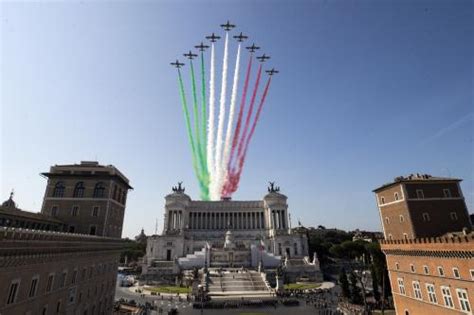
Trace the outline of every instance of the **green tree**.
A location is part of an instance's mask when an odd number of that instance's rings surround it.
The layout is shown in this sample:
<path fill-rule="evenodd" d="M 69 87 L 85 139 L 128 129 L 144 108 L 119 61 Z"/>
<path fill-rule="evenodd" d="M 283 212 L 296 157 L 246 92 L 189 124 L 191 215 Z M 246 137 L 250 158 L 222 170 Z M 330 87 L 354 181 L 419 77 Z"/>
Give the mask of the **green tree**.
<path fill-rule="evenodd" d="M 342 269 L 339 275 L 339 283 L 341 287 L 343 296 L 346 298 L 349 298 L 351 293 L 348 280 L 347 275 L 344 269 Z"/>
<path fill-rule="evenodd" d="M 372 283 L 374 299 L 378 302 L 380 301 L 380 297 L 379 284 L 377 273 L 376 273 L 374 265 L 372 263 L 370 270 L 371 271 Z"/>
<path fill-rule="evenodd" d="M 356 304 L 362 304 L 363 300 L 361 292 L 361 290 L 357 285 L 358 281 L 354 273 L 352 272 L 350 275 L 349 279 L 350 281 L 350 288 L 351 294 L 350 299 L 351 303 Z"/>

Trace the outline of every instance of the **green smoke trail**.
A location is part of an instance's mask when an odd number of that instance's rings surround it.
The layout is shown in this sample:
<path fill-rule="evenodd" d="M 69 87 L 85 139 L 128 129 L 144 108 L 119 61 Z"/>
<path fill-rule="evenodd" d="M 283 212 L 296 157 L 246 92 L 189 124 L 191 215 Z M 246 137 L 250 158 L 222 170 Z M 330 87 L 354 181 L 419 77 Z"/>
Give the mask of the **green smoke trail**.
<path fill-rule="evenodd" d="M 178 69 L 178 76 L 180 88 L 180 94 L 182 103 L 183 111 L 185 115 L 185 120 L 187 129 L 188 137 L 191 146 L 192 154 L 192 162 L 195 173 L 197 177 L 201 193 L 201 198 L 206 201 L 208 197 L 208 189 L 203 184 L 198 164 L 197 163 L 196 149 L 195 144 L 192 133 L 191 126 L 190 117 L 184 90 L 184 86 L 180 70 Z"/>
<path fill-rule="evenodd" d="M 200 127 L 201 123 L 199 118 L 197 94 L 195 75 L 194 68 L 192 60 L 190 60 L 191 76 L 192 86 L 193 104 L 194 127 L 195 131 L 194 136 L 196 140 L 195 154 L 196 154 L 199 171 L 199 178 L 201 187 L 201 198 L 206 198 L 202 195 L 207 195 L 203 191 L 203 187 L 206 191 L 208 184 L 206 178 L 207 178 L 205 169 L 206 169 L 204 157 L 202 144 L 201 139 Z M 202 200 L 208 200 L 204 199 Z"/>

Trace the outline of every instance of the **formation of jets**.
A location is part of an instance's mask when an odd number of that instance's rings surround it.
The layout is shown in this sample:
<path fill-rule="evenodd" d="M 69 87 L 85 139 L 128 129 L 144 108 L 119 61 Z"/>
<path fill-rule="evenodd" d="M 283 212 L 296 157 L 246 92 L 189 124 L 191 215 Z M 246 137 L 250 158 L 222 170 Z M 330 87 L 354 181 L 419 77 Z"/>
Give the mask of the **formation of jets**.
<path fill-rule="evenodd" d="M 260 62 L 264 62 L 269 59 L 270 59 L 270 56 L 268 56 L 264 54 L 261 56 L 257 57 L 257 58 Z"/>
<path fill-rule="evenodd" d="M 244 35 L 243 36 L 242 31 L 239 35 L 235 36 L 232 36 L 236 39 L 237 39 L 238 42 L 244 42 L 242 41 L 246 39 L 249 37 Z"/>
<path fill-rule="evenodd" d="M 208 39 L 212 42 L 216 42 L 219 38 L 220 40 L 220 36 L 216 36 L 213 32 L 212 35 L 208 36 L 206 36 L 206 39 Z"/>
<path fill-rule="evenodd" d="M 267 73 L 271 76 L 280 72 L 278 71 L 273 68 L 270 70 L 266 70 L 266 74 Z"/>
<path fill-rule="evenodd" d="M 191 60 L 195 58 L 196 56 L 197 58 L 197 54 L 193 54 L 190 50 L 189 52 L 182 55 Z"/>
<path fill-rule="evenodd" d="M 236 27 L 236 24 L 231 24 L 229 20 L 224 24 L 219 25 L 227 32 Z M 212 43 L 216 42 L 216 41 L 221 38 L 213 33 L 211 35 L 204 37 Z M 241 31 L 239 35 L 233 36 L 238 42 L 242 42 L 248 38 L 248 36 L 244 35 Z M 251 46 L 245 47 L 250 53 L 254 53 L 255 51 L 261 49 L 253 43 Z M 200 45 L 194 46 L 197 49 L 202 52 L 210 46 L 205 45 L 201 41 Z M 192 51 L 187 52 L 189 53 L 182 54 L 187 58 L 191 60 L 198 56 L 196 54 L 192 53 Z M 169 63 L 173 66 L 179 69 L 185 64 L 181 63 L 177 59 L 175 62 Z M 260 62 L 264 62 L 271 57 L 264 54 L 261 56 L 256 57 Z M 270 76 L 271 76 L 280 72 L 273 68 L 269 70 L 264 71 Z"/>
<path fill-rule="evenodd" d="M 247 49 L 252 53 L 261 48 L 259 47 L 254 44 L 251 45 L 253 46 L 249 46 L 245 48 Z"/>
<path fill-rule="evenodd" d="M 176 62 L 169 63 L 171 64 L 171 65 L 179 69 L 180 67 L 184 66 L 184 63 L 180 63 L 178 59 L 177 58 Z"/>
<path fill-rule="evenodd" d="M 237 25 L 231 24 L 230 25 L 229 19 L 226 24 L 222 24 L 219 26 L 223 27 L 225 31 L 229 31 Z"/>
<path fill-rule="evenodd" d="M 204 50 L 210 47 L 208 45 L 204 45 L 201 41 L 200 45 L 195 46 L 195 48 L 199 49 L 199 51 L 206 51 Z"/>

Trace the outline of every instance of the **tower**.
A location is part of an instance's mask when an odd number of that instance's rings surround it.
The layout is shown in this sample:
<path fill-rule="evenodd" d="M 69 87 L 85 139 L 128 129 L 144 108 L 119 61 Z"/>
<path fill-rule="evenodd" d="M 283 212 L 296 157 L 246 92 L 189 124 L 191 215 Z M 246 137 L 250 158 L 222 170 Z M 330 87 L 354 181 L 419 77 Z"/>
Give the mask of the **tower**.
<path fill-rule="evenodd" d="M 460 231 L 464 228 L 472 229 L 465 201 L 460 186 L 461 179 L 436 177 L 425 174 L 412 174 L 406 177 L 396 177 L 393 182 L 381 186 L 374 190 L 381 219 L 385 239 L 409 239 L 440 236 L 446 233 L 454 231 Z"/>
<path fill-rule="evenodd" d="M 68 232 L 121 238 L 128 189 L 134 189 L 129 185 L 129 181 L 118 169 L 111 165 L 104 166 L 94 161 L 83 161 L 79 164 L 63 165 L 51 166 L 50 171 L 41 174 L 48 178 L 41 213 L 57 218 L 65 223 Z"/>

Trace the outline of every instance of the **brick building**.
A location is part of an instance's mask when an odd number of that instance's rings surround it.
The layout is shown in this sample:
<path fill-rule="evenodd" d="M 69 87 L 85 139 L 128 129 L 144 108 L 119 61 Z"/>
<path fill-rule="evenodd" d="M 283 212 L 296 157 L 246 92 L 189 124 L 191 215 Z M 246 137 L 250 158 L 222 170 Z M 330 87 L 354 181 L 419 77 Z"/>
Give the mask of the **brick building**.
<path fill-rule="evenodd" d="M 121 238 L 127 192 L 131 187 L 126 177 L 113 166 L 103 166 L 95 162 L 81 162 L 81 164 L 52 166 L 49 173 L 43 173 L 48 179 L 41 213 L 33 213 L 18 209 L 11 195 L 0 208 L 0 315 L 33 314 L 45 315 L 50 314 L 112 314 L 119 256 L 126 243 Z"/>
<path fill-rule="evenodd" d="M 133 188 L 129 185 L 129 180 L 116 168 L 111 165 L 103 166 L 94 161 L 84 161 L 79 164 L 67 165 L 56 165 L 51 167 L 49 172 L 42 173 L 48 180 L 41 212 L 47 215 L 68 223 L 67 230 L 69 232 L 114 237 L 121 237 L 127 194 L 128 190 Z"/>
<path fill-rule="evenodd" d="M 382 186 L 374 190 L 378 205 L 385 238 L 381 243 L 381 247 L 386 257 L 394 301 L 397 314 L 471 314 L 474 303 L 474 235 L 467 210 L 458 179 L 433 177 L 429 175 L 412 175 L 407 177 L 398 177 L 391 183 Z"/>
<path fill-rule="evenodd" d="M 382 223 L 385 239 L 411 239 L 423 237 L 441 236 L 448 232 L 461 231 L 464 227 L 471 229 L 471 223 L 460 185 L 461 179 L 434 177 L 426 174 L 422 175 L 417 174 L 406 177 L 398 177 L 392 182 L 384 185 L 374 190 Z"/>

